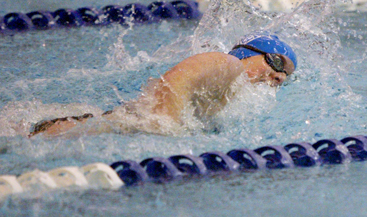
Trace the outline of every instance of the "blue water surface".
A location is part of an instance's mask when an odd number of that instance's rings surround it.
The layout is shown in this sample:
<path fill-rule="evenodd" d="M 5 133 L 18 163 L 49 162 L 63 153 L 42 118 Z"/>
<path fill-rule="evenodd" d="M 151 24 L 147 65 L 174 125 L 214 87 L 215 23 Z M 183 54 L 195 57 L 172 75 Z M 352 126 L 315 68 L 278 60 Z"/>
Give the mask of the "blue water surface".
<path fill-rule="evenodd" d="M 293 13 L 264 13 L 254 8 L 244 6 L 239 11 L 237 6 L 246 3 L 236 2 L 214 4 L 201 20 L 186 21 L 180 20 L 127 27 L 113 25 L 97 27 L 57 28 L 45 31 L 29 31 L 20 33 L 0 35 L 0 121 L 2 125 L 0 141 L 0 174 L 18 175 L 36 169 L 45 171 L 62 166 L 80 166 L 96 162 L 110 163 L 123 159 L 142 160 L 148 157 L 190 153 L 195 155 L 214 150 L 226 152 L 238 147 L 255 148 L 269 144 L 282 145 L 292 142 L 315 142 L 321 139 L 333 138 L 340 139 L 352 135 L 366 135 L 366 119 L 367 76 L 365 72 L 366 44 L 367 35 L 365 25 L 366 13 L 356 11 L 343 13 L 334 2 L 312 1 L 298 7 Z M 148 184 L 134 188 L 123 188 L 117 191 L 88 189 L 67 189 L 44 192 L 31 192 L 12 195 L 1 201 L 1 216 L 223 216 L 364 216 L 367 210 L 363 202 L 366 197 L 367 164 L 363 162 L 354 162 L 349 164 L 284 170 L 271 170 L 198 179 L 180 180 L 164 184 Z M 250 104 L 240 99 L 229 107 L 218 119 L 221 129 L 221 133 L 209 133 L 204 130 L 197 130 L 181 136 L 163 136 L 141 133 L 130 135 L 105 134 L 67 139 L 60 138 L 48 139 L 40 136 L 29 139 L 24 136 L 30 126 L 38 121 L 68 115 L 78 115 L 88 112 L 102 112 L 121 105 L 122 101 L 136 98 L 149 77 L 157 78 L 171 67 L 192 54 L 207 51 L 220 51 L 227 52 L 242 34 L 260 30 L 266 30 L 277 34 L 291 45 L 298 55 L 299 68 L 277 92 L 275 97 L 267 88 L 259 98 L 252 96 Z M 0 15 L 15 11 L 28 12 L 34 10 L 54 10 L 65 7 L 74 8 L 89 5 L 100 7 L 110 4 L 124 5 L 131 2 L 93 1 L 30 1 L 26 3 L 1 1 Z"/>

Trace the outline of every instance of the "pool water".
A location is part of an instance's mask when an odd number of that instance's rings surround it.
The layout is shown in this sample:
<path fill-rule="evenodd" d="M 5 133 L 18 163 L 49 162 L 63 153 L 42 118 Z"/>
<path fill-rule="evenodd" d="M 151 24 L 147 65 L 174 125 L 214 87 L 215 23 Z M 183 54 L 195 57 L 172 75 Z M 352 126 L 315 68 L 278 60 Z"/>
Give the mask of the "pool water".
<path fill-rule="evenodd" d="M 336 1 L 313 0 L 302 4 L 289 13 L 262 12 L 239 1 L 212 2 L 211 6 L 200 21 L 169 21 L 127 28 L 117 25 L 99 27 L 61 28 L 44 31 L 32 31 L 0 36 L 0 174 L 18 175 L 36 169 L 45 171 L 62 166 L 80 166 L 96 162 L 111 163 L 115 161 L 129 159 L 139 161 L 149 157 L 191 153 L 195 155 L 214 150 L 226 152 L 235 148 L 244 147 L 252 149 L 269 144 L 282 145 L 292 142 L 315 142 L 321 139 L 333 138 L 340 139 L 352 135 L 366 135 L 366 99 L 367 95 L 365 66 L 367 34 L 365 24 L 367 12 L 343 12 Z M 367 164 L 363 162 L 349 164 L 279 170 L 272 170 L 217 176 L 199 179 L 186 179 L 164 184 L 148 184 L 134 188 L 123 188 L 117 191 L 88 189 L 66 189 L 43 192 L 31 192 L 11 195 L 1 202 L 1 216 L 8 216 L 189 216 L 364 216 L 367 210 L 363 202 L 367 194 L 365 189 Z M 171 67 L 190 55 L 207 51 L 219 51 L 228 52 L 241 35 L 255 31 L 267 31 L 275 33 L 293 47 L 298 56 L 298 69 L 285 84 L 276 90 L 263 85 L 242 87 L 239 96 L 217 116 L 215 122 L 221 130 L 215 133 L 195 125 L 182 135 L 174 136 L 163 136 L 141 133 L 129 135 L 105 134 L 72 138 L 58 138 L 50 139 L 39 136 L 30 139 L 26 137 L 30 127 L 38 121 L 72 115 L 80 115 L 88 112 L 100 113 L 120 105 L 123 101 L 137 97 L 149 77 L 157 78 Z M 22 3 L 2 1 L 1 15 L 15 11 L 27 12 L 41 9 L 54 10 L 64 7 L 76 8 L 88 5 L 102 7 L 112 3 L 122 5 L 130 2 L 94 1 L 53 2 L 29 1 Z"/>

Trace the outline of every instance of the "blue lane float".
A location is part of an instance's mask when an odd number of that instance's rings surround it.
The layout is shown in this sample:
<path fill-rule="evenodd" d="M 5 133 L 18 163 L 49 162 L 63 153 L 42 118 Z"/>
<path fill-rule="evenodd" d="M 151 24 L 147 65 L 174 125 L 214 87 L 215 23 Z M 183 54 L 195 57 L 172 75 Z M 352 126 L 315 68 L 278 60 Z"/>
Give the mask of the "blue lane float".
<path fill-rule="evenodd" d="M 165 158 L 161 157 L 153 157 L 155 158 L 150 158 L 143 160 L 140 164 L 144 169 L 153 182 L 161 182 L 170 181 L 174 179 L 176 179 L 183 176 L 183 173 L 177 168 L 175 166 L 172 162 Z"/>
<path fill-rule="evenodd" d="M 295 165 L 301 167 L 319 166 L 322 162 L 321 158 L 317 151 L 313 148 L 311 144 L 302 142 L 304 143 L 294 143 L 288 144 L 284 147 L 285 149 L 289 154 L 294 162 Z"/>
<path fill-rule="evenodd" d="M 294 164 L 292 159 L 288 152 L 281 146 L 275 145 L 271 146 L 267 146 L 261 147 L 255 150 L 256 154 L 257 153 L 265 159 L 266 159 L 266 167 L 271 169 L 280 168 L 278 169 L 285 168 L 290 168 L 294 167 Z"/>
<path fill-rule="evenodd" d="M 33 24 L 30 18 L 26 15 L 22 13 L 10 13 L 6 15 L 5 15 L 3 19 L 4 27 L 10 30 L 25 30 L 33 28 Z"/>
<path fill-rule="evenodd" d="M 105 20 L 107 24 L 112 23 L 118 23 L 123 24 L 125 20 L 123 12 L 123 7 L 118 5 L 106 5 L 102 10 L 103 14 L 106 16 L 105 19 Z"/>
<path fill-rule="evenodd" d="M 359 161 L 363 161 L 367 159 L 367 138 L 363 136 L 356 136 L 352 137 L 347 137 L 341 140 L 342 143 L 345 144 L 345 145 L 349 151 L 353 159 L 354 160 Z"/>
<path fill-rule="evenodd" d="M 144 23 L 151 22 L 155 21 L 155 17 L 154 17 L 149 9 L 144 5 L 137 3 L 132 3 L 134 4 L 129 4 L 124 7 L 122 12 L 127 22 L 138 23 Z"/>
<path fill-rule="evenodd" d="M 35 29 L 46 29 L 51 28 L 55 26 L 55 23 L 53 15 L 50 12 L 46 11 L 36 11 L 25 14 L 30 18 L 30 19 Z"/>
<path fill-rule="evenodd" d="M 193 1 L 187 0 L 179 0 L 175 1 L 172 1 L 171 3 L 176 10 L 180 18 L 189 19 L 196 19 L 201 17 L 201 12 L 197 9 L 198 7 L 198 3 Z"/>
<path fill-rule="evenodd" d="M 140 164 L 133 161 L 119 161 L 111 164 L 111 168 L 115 169 L 121 180 L 125 182 L 126 186 L 140 185 L 147 181 L 151 181 L 160 183 L 170 181 L 184 177 L 203 176 L 211 175 L 219 173 L 223 174 L 237 172 L 246 172 L 267 169 L 282 169 L 298 167 L 306 167 L 321 166 L 327 164 L 339 164 L 348 163 L 352 161 L 362 161 L 367 160 L 367 137 L 359 135 L 344 138 L 340 141 L 335 139 L 326 139 L 320 140 L 313 144 L 304 142 L 298 143 L 290 143 L 284 146 L 276 145 L 269 145 L 252 150 L 244 148 L 234 149 L 225 154 L 217 151 L 206 152 L 198 156 L 189 155 L 175 155 L 167 158 L 157 157 L 150 158 L 143 160 Z M 124 164 L 123 169 L 117 168 Z"/>
<path fill-rule="evenodd" d="M 322 159 L 323 163 L 330 164 L 338 164 L 347 163 L 351 161 L 352 157 L 349 151 L 346 146 L 342 142 L 335 139 L 324 139 L 326 140 L 321 140 L 312 145 L 314 149 L 318 152 Z"/>
<path fill-rule="evenodd" d="M 75 12 L 79 14 L 82 20 L 85 25 L 96 25 L 103 24 L 102 18 L 101 17 L 102 11 L 98 10 L 97 8 L 91 7 L 84 7 L 77 9 Z"/>
<path fill-rule="evenodd" d="M 266 167 L 267 160 L 254 151 L 249 149 L 235 149 L 228 152 L 227 155 L 240 164 L 240 170 L 245 170 L 243 171 L 250 170 L 261 169 L 265 169 Z"/>
<path fill-rule="evenodd" d="M 84 25 L 84 22 L 82 18 L 80 13 L 71 9 L 59 9 L 52 13 L 53 16 L 57 25 L 62 26 L 69 27 L 73 27 L 80 26 Z"/>
<path fill-rule="evenodd" d="M 229 156 L 221 152 L 217 151 L 213 151 L 211 152 L 207 152 L 200 155 L 201 158 L 203 158 L 204 165 L 206 166 L 209 171 L 214 172 L 228 171 L 231 172 L 236 171 L 239 169 L 240 165 L 239 163 L 235 161 Z"/>
<path fill-rule="evenodd" d="M 0 199 L 9 194 L 18 193 L 29 191 L 49 190 L 74 186 L 75 187 L 86 187 L 116 190 L 124 186 L 138 186 L 148 182 L 159 183 L 164 183 L 176 180 L 183 180 L 195 178 L 208 177 L 220 175 L 222 176 L 233 173 L 245 173 L 268 169 L 284 169 L 298 167 L 305 167 L 320 166 L 330 164 L 344 164 L 353 161 L 363 161 L 367 159 L 367 138 L 363 135 L 346 137 L 339 141 L 334 139 L 328 139 L 320 140 L 313 144 L 304 142 L 298 143 L 290 143 L 284 146 L 276 145 L 269 145 L 252 150 L 244 148 L 230 150 L 227 154 L 217 151 L 206 152 L 198 156 L 188 154 L 174 155 L 167 158 L 159 157 L 155 157 L 144 159 L 139 163 L 132 160 L 124 160 L 115 162 L 110 165 L 102 163 L 94 163 L 80 167 L 70 166 L 56 168 L 49 171 L 44 171 L 36 170 L 22 174 L 18 176 L 10 175 L 0 175 Z"/>
<path fill-rule="evenodd" d="M 150 4 L 149 3 L 148 8 L 154 17 L 156 17 L 160 19 L 178 19 L 179 17 L 178 11 L 175 8 L 171 3 L 167 2 L 154 2 Z"/>
<path fill-rule="evenodd" d="M 4 17 L 0 17 L 0 32 L 9 31 L 22 31 L 34 29 L 39 30 L 49 29 L 55 27 L 77 27 L 82 26 L 105 25 L 113 23 L 118 23 L 124 25 L 150 23 L 170 19 L 199 19 L 202 15 L 198 8 L 198 3 L 190 0 L 176 0 L 178 1 L 166 2 L 160 2 L 162 1 L 153 2 L 147 6 L 138 3 L 134 3 L 123 6 L 115 5 L 108 5 L 100 9 L 92 7 L 83 7 L 75 10 L 65 8 L 59 9 L 53 12 L 47 11 L 35 11 L 24 14 L 15 12 L 6 14 Z"/>
<path fill-rule="evenodd" d="M 147 181 L 148 181 L 148 175 L 145 171 L 142 166 L 136 162 L 131 160 L 127 160 L 123 161 L 118 161 L 111 164 L 111 168 L 115 170 L 117 174 L 120 178 L 125 184 L 127 186 L 133 186 L 140 185 Z"/>
<path fill-rule="evenodd" d="M 190 175 L 206 175 L 208 171 L 207 168 L 204 163 L 204 159 L 202 158 L 187 154 L 185 155 L 178 155 L 172 156 L 168 158 L 174 165 L 177 169 L 185 174 Z"/>

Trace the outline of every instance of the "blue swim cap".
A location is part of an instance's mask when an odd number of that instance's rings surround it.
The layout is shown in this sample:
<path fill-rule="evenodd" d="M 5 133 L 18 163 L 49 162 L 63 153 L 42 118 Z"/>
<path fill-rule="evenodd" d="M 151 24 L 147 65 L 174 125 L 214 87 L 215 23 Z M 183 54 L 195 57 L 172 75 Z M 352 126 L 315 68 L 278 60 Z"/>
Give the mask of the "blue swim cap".
<path fill-rule="evenodd" d="M 258 35 L 247 35 L 241 39 L 237 45 L 249 45 L 267 53 L 281 54 L 289 58 L 293 62 L 295 69 L 297 66 L 297 60 L 296 55 L 290 46 L 280 40 L 277 36 L 273 35 Z M 229 52 L 229 54 L 235 56 L 241 60 L 242 59 L 248 58 L 253 56 L 260 55 L 260 53 L 242 47 L 242 48 L 235 49 Z"/>

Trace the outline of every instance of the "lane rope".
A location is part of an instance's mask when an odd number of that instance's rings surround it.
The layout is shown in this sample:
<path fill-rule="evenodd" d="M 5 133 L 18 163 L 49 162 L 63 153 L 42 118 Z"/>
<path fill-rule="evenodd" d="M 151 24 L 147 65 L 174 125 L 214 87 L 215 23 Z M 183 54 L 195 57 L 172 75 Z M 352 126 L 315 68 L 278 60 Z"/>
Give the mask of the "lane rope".
<path fill-rule="evenodd" d="M 110 165 L 102 163 L 95 163 L 80 167 L 73 166 L 56 168 L 46 172 L 38 170 L 25 173 L 19 176 L 9 175 L 0 176 L 0 197 L 15 193 L 28 192 L 70 187 L 98 188 L 107 189 L 118 189 L 124 186 L 137 186 L 142 185 L 147 182 L 164 183 L 186 177 L 202 177 L 211 176 L 217 174 L 245 173 L 251 171 L 270 169 L 281 169 L 299 167 L 306 167 L 321 166 L 327 164 L 344 164 L 353 161 L 365 161 L 367 158 L 367 136 L 358 135 L 344 138 L 340 141 L 335 139 L 326 139 L 320 140 L 313 144 L 305 142 L 295 143 L 290 143 L 284 146 L 276 145 L 270 145 L 261 147 L 254 150 L 243 148 L 239 148 L 231 150 L 227 153 L 216 151 L 206 152 L 198 156 L 187 154 L 174 155 L 167 158 L 161 157 L 155 157 L 144 159 L 139 163 L 132 160 L 123 160 L 114 162 Z"/>
<path fill-rule="evenodd" d="M 0 15 L 0 32 L 10 32 L 32 30 L 43 30 L 61 27 L 99 26 L 114 23 L 118 23 L 122 25 L 139 24 L 157 22 L 169 19 L 197 19 L 201 18 L 202 14 L 199 10 L 199 3 L 189 0 L 175 0 L 170 2 L 160 2 L 162 1 L 153 2 L 147 6 L 137 3 L 128 4 L 124 6 L 114 5 L 108 5 L 100 9 L 93 7 L 83 7 L 75 10 L 66 8 L 59 9 L 53 12 L 47 11 L 35 11 L 27 13 L 14 12 L 9 13 L 2 17 Z"/>

